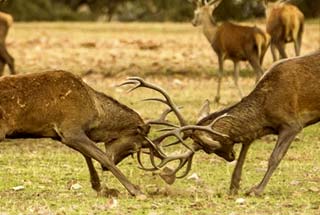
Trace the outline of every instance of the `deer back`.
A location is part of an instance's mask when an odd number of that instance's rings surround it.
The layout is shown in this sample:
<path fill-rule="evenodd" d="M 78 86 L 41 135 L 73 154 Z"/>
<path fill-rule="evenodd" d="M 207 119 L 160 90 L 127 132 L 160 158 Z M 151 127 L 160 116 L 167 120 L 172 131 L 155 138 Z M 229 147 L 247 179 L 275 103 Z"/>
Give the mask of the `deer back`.
<path fill-rule="evenodd" d="M 247 60 L 249 55 L 255 55 L 260 56 L 265 53 L 268 45 L 268 38 L 266 34 L 262 30 L 257 27 L 253 27 L 237 25 L 229 22 L 224 22 L 218 27 L 215 38 L 212 42 L 212 46 L 214 50 L 218 53 L 223 54 L 232 59 L 241 60 Z"/>

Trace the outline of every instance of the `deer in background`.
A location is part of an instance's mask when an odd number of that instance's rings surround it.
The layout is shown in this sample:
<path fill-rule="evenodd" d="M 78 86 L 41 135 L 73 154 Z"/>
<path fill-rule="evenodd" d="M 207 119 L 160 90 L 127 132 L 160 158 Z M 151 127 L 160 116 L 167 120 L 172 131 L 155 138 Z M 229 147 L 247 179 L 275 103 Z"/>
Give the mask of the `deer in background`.
<path fill-rule="evenodd" d="M 9 29 L 11 26 L 13 22 L 13 19 L 11 15 L 6 13 L 0 12 L 0 76 L 3 75 L 5 64 L 8 64 L 10 71 L 11 74 L 16 74 L 14 64 L 14 58 L 8 53 L 5 42 Z"/>
<path fill-rule="evenodd" d="M 277 53 L 277 49 L 280 55 L 280 58 L 287 58 L 287 55 L 285 51 L 285 44 L 292 42 L 294 43 L 295 52 L 296 56 L 300 55 L 301 46 L 304 27 L 304 16 L 302 12 L 295 6 L 289 3 L 285 2 L 269 2 L 268 0 L 264 0 L 264 4 L 266 11 L 266 31 L 270 34 L 271 38 L 271 42 L 270 46 L 274 62 L 278 59 Z"/>
<path fill-rule="evenodd" d="M 220 99 L 220 92 L 222 76 L 224 68 L 224 61 L 228 59 L 232 60 L 234 65 L 234 82 L 238 90 L 241 97 L 243 97 L 244 93 L 238 83 L 239 75 L 239 61 L 248 61 L 256 73 L 256 80 L 257 82 L 264 72 L 261 67 L 265 53 L 269 44 L 269 36 L 256 26 L 252 27 L 237 25 L 230 22 L 225 22 L 218 24 L 214 17 L 214 11 L 222 1 L 220 0 L 214 0 L 209 3 L 206 1 L 202 4 L 201 0 L 192 1 L 196 4 L 196 8 L 194 12 L 194 17 L 191 23 L 195 26 L 199 26 L 202 25 L 204 34 L 218 57 L 219 65 L 217 92 L 215 99 L 218 103 Z"/>
<path fill-rule="evenodd" d="M 102 191 L 99 177 L 92 162 L 92 159 L 96 160 L 106 169 L 112 172 L 112 173 L 132 195 L 140 195 L 141 191 L 126 178 L 116 165 L 126 157 L 146 147 L 152 147 L 146 139 L 150 126 L 149 124 L 145 124 L 139 115 L 133 110 L 104 94 L 96 91 L 86 84 L 78 77 L 69 72 L 61 71 L 50 71 L 52 72 L 36 73 L 24 75 L 7 76 L 0 78 L 0 139 L 9 138 L 51 138 L 61 142 L 71 148 L 81 153 L 87 162 L 90 174 L 92 188 L 98 192 Z M 95 144 L 99 142 L 105 142 L 106 153 L 104 152 Z"/>
<path fill-rule="evenodd" d="M 160 149 L 165 139 L 170 136 L 174 136 L 178 140 L 170 145 L 180 143 L 186 145 L 185 139 L 190 138 L 194 141 L 192 145 L 187 146 L 188 151 L 184 153 L 168 156 L 163 152 L 159 155 L 159 150 L 149 153 L 154 168 L 145 170 L 158 170 L 170 162 L 176 160 L 180 160 L 180 165 L 174 170 L 166 171 L 168 181 L 173 182 L 176 174 L 186 163 L 187 165 L 186 171 L 181 177 L 185 177 L 190 170 L 193 156 L 196 151 L 203 150 L 208 154 L 214 153 L 228 161 L 234 161 L 236 156 L 233 148 L 235 144 L 243 144 L 232 176 L 230 188 L 230 193 L 235 194 L 238 192 L 242 170 L 248 149 L 253 141 L 263 136 L 270 134 L 274 134 L 278 135 L 277 142 L 269 159 L 268 168 L 262 180 L 258 185 L 253 187 L 247 194 L 254 195 L 261 195 L 273 173 L 285 155 L 290 145 L 296 136 L 303 128 L 316 123 L 320 121 L 320 51 L 312 54 L 280 61 L 269 69 L 259 81 L 251 93 L 239 102 L 232 106 L 216 112 L 209 114 L 209 110 L 208 105 L 205 105 L 200 114 L 201 118 L 196 125 L 188 124 L 171 99 L 167 93 L 159 87 L 153 86 L 140 79 L 135 78 L 130 81 L 136 83 L 138 87 L 145 87 L 159 91 L 161 90 L 167 102 L 159 99 L 157 100 L 167 104 L 176 115 L 180 122 L 180 126 L 174 125 L 161 130 L 165 133 L 155 139 L 154 142 Z M 159 164 L 154 162 L 154 154 L 162 159 Z"/>

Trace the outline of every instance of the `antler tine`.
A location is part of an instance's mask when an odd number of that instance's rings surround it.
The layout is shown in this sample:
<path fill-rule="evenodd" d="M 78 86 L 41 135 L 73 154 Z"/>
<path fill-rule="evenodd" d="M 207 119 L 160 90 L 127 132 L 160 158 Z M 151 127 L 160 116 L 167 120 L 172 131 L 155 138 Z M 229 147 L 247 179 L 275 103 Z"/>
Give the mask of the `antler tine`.
<path fill-rule="evenodd" d="M 146 171 L 154 171 L 160 169 L 158 168 L 157 167 L 153 165 L 153 168 L 148 168 L 144 167 L 143 163 L 142 165 L 141 156 L 142 150 L 139 150 L 137 154 L 137 156 L 138 164 L 141 166 L 137 167 Z M 152 161 L 151 163 L 153 164 Z"/>
<path fill-rule="evenodd" d="M 177 144 L 181 142 L 178 140 L 176 141 L 175 141 L 171 143 L 164 145 L 163 144 L 164 149 L 165 147 L 169 147 Z"/>
<path fill-rule="evenodd" d="M 166 120 L 167 115 L 172 112 L 172 109 L 168 109 L 164 110 L 164 111 L 159 118 L 159 119 L 147 121 L 146 123 L 152 125 L 152 124 L 159 125 L 163 125 L 171 127 L 176 127 L 176 128 L 179 126 L 170 123 L 167 121 Z"/>
<path fill-rule="evenodd" d="M 205 0 L 206 2 L 206 5 L 210 5 L 216 3 L 217 2 L 221 2 L 223 0 L 212 0 L 209 2 L 207 2 L 207 0 Z"/>
<path fill-rule="evenodd" d="M 116 86 L 118 87 L 125 86 L 123 85 L 135 84 L 135 86 L 134 86 L 127 91 L 128 93 L 131 92 L 136 89 L 140 87 L 141 87 L 141 86 L 140 82 L 132 80 L 128 80 Z"/>
<path fill-rule="evenodd" d="M 191 156 L 190 154 L 190 157 L 186 159 L 186 163 L 187 161 L 188 163 L 187 167 L 185 171 L 182 175 L 178 176 L 175 177 L 178 178 L 183 178 L 190 172 L 192 165 L 193 154 L 194 155 L 193 153 Z M 180 169 L 186 164 L 184 163 L 182 167 Z"/>
<path fill-rule="evenodd" d="M 147 137 L 144 137 L 156 152 L 159 154 L 160 158 L 162 158 L 167 157 L 160 147 Z M 162 138 L 160 142 L 163 140 Z"/>
<path fill-rule="evenodd" d="M 228 135 L 221 133 L 212 129 L 213 125 L 219 120 L 226 117 L 234 117 L 231 115 L 229 115 L 225 113 L 225 114 L 222 115 L 218 117 L 209 124 L 207 125 L 202 126 L 198 125 L 189 125 L 177 128 L 175 130 L 180 133 L 184 131 L 191 130 L 197 130 L 206 131 L 210 133 L 224 137 L 229 137 Z M 169 130 L 168 128 L 167 130 Z M 172 128 L 171 129 L 172 131 Z"/>
<path fill-rule="evenodd" d="M 181 129 L 180 127 L 175 129 L 174 128 L 170 128 L 160 129 L 162 131 L 169 131 L 165 133 L 154 140 L 155 143 L 156 141 L 156 144 L 162 142 L 162 140 L 170 136 L 175 136 L 182 145 L 183 145 L 187 148 L 192 151 L 193 149 L 185 143 L 184 139 L 182 138 L 180 134 L 181 133 Z"/>
<path fill-rule="evenodd" d="M 128 80 L 131 81 L 135 81 L 139 82 L 139 86 L 138 84 L 134 89 L 138 88 L 139 87 L 143 87 L 155 90 L 156 91 L 163 95 L 166 100 L 165 104 L 169 106 L 175 114 L 178 119 L 181 126 L 183 126 L 187 124 L 182 115 L 179 111 L 178 108 L 172 100 L 166 91 L 160 87 L 153 84 L 147 82 L 141 78 L 139 77 L 129 77 Z"/>
<path fill-rule="evenodd" d="M 160 168 L 164 167 L 166 164 L 170 162 L 175 160 L 179 160 L 181 162 L 177 168 L 181 169 L 183 166 L 184 165 L 180 165 L 180 164 L 184 162 L 185 165 L 185 162 L 184 161 L 192 155 L 195 153 L 193 151 L 189 151 L 183 154 L 175 155 L 164 158 L 158 166 Z M 179 170 L 175 171 L 176 172 Z"/>
<path fill-rule="evenodd" d="M 144 101 L 155 101 L 163 103 L 167 105 L 167 102 L 165 100 L 158 98 L 148 98 L 146 99 L 141 100 Z"/>
<path fill-rule="evenodd" d="M 167 158 L 166 159 L 163 165 L 163 166 L 170 162 L 174 160 L 180 160 L 180 162 L 177 168 L 173 169 L 175 170 L 171 172 L 171 175 L 174 175 L 188 162 L 185 172 L 181 175 L 180 176 L 176 176 L 176 178 L 182 178 L 186 176 L 190 171 L 192 166 L 192 160 L 195 153 L 195 151 L 199 150 L 201 147 L 198 145 L 193 145 L 193 150 L 191 151 L 189 151 L 181 155 L 169 157 Z M 160 168 L 160 165 L 159 166 Z"/>

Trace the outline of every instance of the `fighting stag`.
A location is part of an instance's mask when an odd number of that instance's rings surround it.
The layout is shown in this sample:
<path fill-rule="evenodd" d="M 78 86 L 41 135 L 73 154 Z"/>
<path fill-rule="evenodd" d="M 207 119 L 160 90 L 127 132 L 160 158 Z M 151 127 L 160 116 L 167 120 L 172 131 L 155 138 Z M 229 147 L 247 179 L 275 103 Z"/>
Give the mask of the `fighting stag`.
<path fill-rule="evenodd" d="M 239 76 L 239 61 L 248 61 L 256 73 L 256 80 L 257 82 L 262 75 L 264 70 L 261 67 L 265 53 L 269 45 L 269 36 L 256 26 L 253 27 L 237 25 L 230 22 L 224 22 L 220 24 L 215 20 L 214 13 L 215 10 L 223 0 L 213 0 L 210 2 L 205 1 L 203 5 L 202 0 L 193 0 L 192 2 L 196 4 L 196 8 L 194 12 L 194 17 L 191 23 L 195 26 L 202 26 L 204 34 L 214 51 L 218 55 L 219 67 L 217 91 L 215 101 L 219 103 L 221 83 L 224 67 L 224 61 L 228 59 L 233 61 L 234 67 L 234 74 L 233 76 L 235 85 L 237 88 L 241 97 L 245 96 L 238 82 Z"/>
<path fill-rule="evenodd" d="M 133 185 L 115 165 L 128 156 L 139 151 L 143 148 L 152 147 L 146 140 L 150 126 L 144 123 L 141 117 L 136 112 L 103 93 L 96 91 L 85 83 L 78 77 L 69 72 L 63 71 L 49 71 L 51 72 L 36 73 L 21 75 L 8 76 L 0 78 L 0 140 L 7 138 L 51 138 L 59 141 L 82 154 L 86 161 L 90 174 L 92 188 L 98 192 L 103 191 L 100 182 L 99 177 L 94 167 L 92 159 L 96 160 L 104 167 L 112 173 L 132 195 L 140 195 L 141 193 L 137 186 Z M 107 150 L 104 152 L 95 144 L 99 142 L 104 142 Z"/>
<path fill-rule="evenodd" d="M 236 143 L 242 145 L 236 166 L 233 172 L 230 187 L 230 193 L 233 194 L 237 193 L 239 188 L 242 170 L 246 155 L 251 144 L 256 139 L 269 134 L 275 134 L 279 136 L 268 163 L 268 168 L 263 178 L 259 184 L 248 191 L 247 194 L 254 195 L 260 195 L 264 190 L 273 173 L 285 155 L 290 145 L 296 136 L 303 128 L 316 123 L 320 121 L 320 51 L 308 55 L 284 60 L 283 60 L 272 66 L 264 75 L 250 94 L 234 105 L 217 112 L 209 114 L 198 122 L 196 126 L 188 125 L 183 125 L 177 128 L 172 127 L 168 134 L 183 133 L 183 139 L 190 138 L 193 140 L 194 151 L 201 149 L 208 153 L 214 153 L 228 161 L 235 161 L 235 154 L 233 148 Z M 184 157 L 193 157 L 193 151 Z M 203 128 L 210 129 L 205 131 Z"/>

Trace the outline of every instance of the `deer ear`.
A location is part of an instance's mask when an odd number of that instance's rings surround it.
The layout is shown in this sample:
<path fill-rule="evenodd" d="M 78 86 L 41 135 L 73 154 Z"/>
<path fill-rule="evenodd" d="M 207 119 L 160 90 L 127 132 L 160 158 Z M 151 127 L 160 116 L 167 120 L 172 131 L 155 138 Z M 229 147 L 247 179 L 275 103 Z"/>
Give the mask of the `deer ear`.
<path fill-rule="evenodd" d="M 199 121 L 203 118 L 209 115 L 210 111 L 210 103 L 208 99 L 206 99 L 204 103 L 200 109 L 199 113 L 198 114 L 198 121 Z"/>

